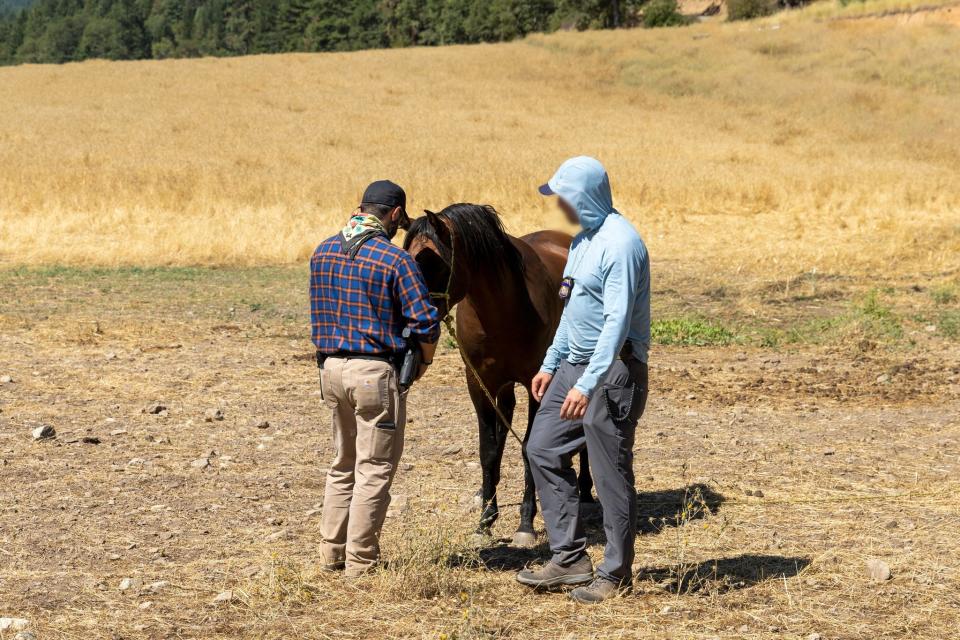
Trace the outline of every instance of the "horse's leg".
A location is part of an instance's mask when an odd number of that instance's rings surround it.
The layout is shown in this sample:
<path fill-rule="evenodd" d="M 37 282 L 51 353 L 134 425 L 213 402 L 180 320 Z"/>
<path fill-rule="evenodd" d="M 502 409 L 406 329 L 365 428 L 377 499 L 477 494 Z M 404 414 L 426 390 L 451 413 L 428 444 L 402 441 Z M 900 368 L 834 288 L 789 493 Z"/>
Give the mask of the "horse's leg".
<path fill-rule="evenodd" d="M 524 435 L 522 456 L 524 467 L 524 490 L 520 510 L 520 524 L 513 538 L 513 545 L 519 547 L 533 547 L 536 543 L 535 534 L 533 524 L 537 509 L 535 485 L 526 451 L 526 446 L 530 436 L 532 424 L 540 404 L 528 392 L 528 418 L 526 430 Z"/>
<path fill-rule="evenodd" d="M 580 467 L 578 482 L 581 503 L 594 503 L 595 501 L 592 494 L 593 482 L 589 466 L 588 450 L 585 448 L 579 453 Z"/>
<path fill-rule="evenodd" d="M 478 533 L 488 534 L 499 515 L 497 496 L 497 487 L 500 481 L 502 456 L 508 429 L 500 424 L 496 411 L 475 381 L 470 387 L 471 398 L 477 411 L 479 428 L 479 452 L 482 476 L 481 499 L 483 504 Z M 516 397 L 511 386 L 497 394 L 498 405 L 507 419 L 511 421 Z"/>

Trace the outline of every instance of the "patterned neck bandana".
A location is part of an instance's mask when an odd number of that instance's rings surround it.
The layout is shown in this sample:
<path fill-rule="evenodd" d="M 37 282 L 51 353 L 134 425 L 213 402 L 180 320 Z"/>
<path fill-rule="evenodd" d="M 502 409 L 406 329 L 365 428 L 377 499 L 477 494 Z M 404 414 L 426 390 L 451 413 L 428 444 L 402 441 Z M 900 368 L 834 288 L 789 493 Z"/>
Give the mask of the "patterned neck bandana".
<path fill-rule="evenodd" d="M 381 221 L 373 215 L 356 212 L 341 231 L 343 252 L 353 258 L 367 240 L 379 235 L 389 237 Z"/>
<path fill-rule="evenodd" d="M 382 222 L 375 216 L 358 212 L 352 216 L 341 232 L 344 238 L 349 241 L 367 234 L 373 235 L 377 233 L 387 234 Z"/>

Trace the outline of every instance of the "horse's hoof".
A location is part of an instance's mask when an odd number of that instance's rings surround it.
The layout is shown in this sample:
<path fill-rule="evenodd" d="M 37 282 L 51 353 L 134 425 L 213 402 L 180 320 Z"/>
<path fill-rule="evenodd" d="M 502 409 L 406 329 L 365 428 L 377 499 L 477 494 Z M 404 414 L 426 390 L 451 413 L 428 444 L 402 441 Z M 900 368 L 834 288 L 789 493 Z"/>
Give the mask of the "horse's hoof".
<path fill-rule="evenodd" d="M 536 536 L 534 533 L 530 532 L 517 531 L 514 535 L 512 541 L 512 546 L 519 548 L 532 548 L 536 546 Z"/>

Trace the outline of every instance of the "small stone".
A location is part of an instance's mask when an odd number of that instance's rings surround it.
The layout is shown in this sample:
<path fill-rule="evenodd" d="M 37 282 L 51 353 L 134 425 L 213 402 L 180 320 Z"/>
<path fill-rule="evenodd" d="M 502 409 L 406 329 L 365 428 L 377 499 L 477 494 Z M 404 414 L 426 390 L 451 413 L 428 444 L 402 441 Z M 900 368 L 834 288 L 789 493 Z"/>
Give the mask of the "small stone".
<path fill-rule="evenodd" d="M 27 630 L 21 631 L 16 634 L 13 638 L 13 640 L 37 640 L 36 635 L 32 631 Z"/>
<path fill-rule="evenodd" d="M 152 415 L 158 415 L 167 410 L 167 407 L 161 404 L 157 403 L 153 403 L 144 408 L 143 412 Z"/>
<path fill-rule="evenodd" d="M 270 424 L 267 420 L 263 420 L 261 421 L 260 421 L 255 424 L 255 428 L 260 429 L 267 429 L 271 426 Z"/>
<path fill-rule="evenodd" d="M 480 464 L 479 463 L 474 461 L 471 461 L 466 463 L 466 468 L 473 470 L 479 469 L 480 468 Z"/>
<path fill-rule="evenodd" d="M 879 375 L 876 379 L 876 383 L 879 384 L 885 384 L 889 382 L 891 378 L 889 374 L 884 373 L 884 374 Z"/>
<path fill-rule="evenodd" d="M 169 586 L 169 581 L 157 581 L 147 585 L 146 590 L 152 593 L 158 593 L 163 590 Z"/>
<path fill-rule="evenodd" d="M 138 605 L 138 609 L 142 610 L 146 610 L 152 607 L 153 604 L 152 601 L 146 601 L 144 602 L 143 602 Z"/>
<path fill-rule="evenodd" d="M 205 469 L 210 466 L 210 462 L 208 458 L 204 457 L 201 457 L 190 462 L 190 466 L 197 469 Z"/>
<path fill-rule="evenodd" d="M 867 575 L 872 580 L 876 582 L 884 582 L 891 579 L 892 575 L 888 564 L 881 560 L 877 559 L 870 559 L 866 564 Z"/>
<path fill-rule="evenodd" d="M 672 612 L 672 607 L 668 605 L 669 606 L 664 606 L 660 611 L 661 614 L 668 614 Z"/>
<path fill-rule="evenodd" d="M 24 630 L 30 625 L 30 620 L 19 618 L 1 617 L 0 620 L 0 631 L 7 631 L 16 632 Z"/>
<path fill-rule="evenodd" d="M 442 450 L 441 455 L 448 456 L 452 456 L 457 454 L 462 451 L 462 446 L 456 445 L 451 445 Z"/>
<path fill-rule="evenodd" d="M 694 400 L 698 399 L 697 398 L 696 394 L 689 394 L 686 396 L 686 400 L 690 401 Z"/>
<path fill-rule="evenodd" d="M 750 630 L 750 626 L 745 624 L 738 627 L 737 631 L 740 633 L 748 633 Z"/>
<path fill-rule="evenodd" d="M 117 429 L 110 432 L 111 437 L 112 436 L 118 436 L 123 435 L 127 433 L 127 429 Z"/>
<path fill-rule="evenodd" d="M 231 590 L 227 590 L 220 593 L 212 600 L 212 605 L 218 605 L 231 603 L 237 600 L 235 593 Z"/>
<path fill-rule="evenodd" d="M 118 586 L 118 590 L 122 592 L 132 591 L 139 591 L 142 585 L 142 581 L 138 578 L 129 578 L 129 577 L 121 580 L 120 584 Z"/>
<path fill-rule="evenodd" d="M 101 443 L 100 437 L 92 436 L 86 436 L 81 438 L 81 442 L 87 444 L 97 445 Z"/>
<path fill-rule="evenodd" d="M 113 553 L 108 555 L 108 560 L 115 561 L 122 559 L 122 555 L 115 553 Z"/>
<path fill-rule="evenodd" d="M 835 455 L 836 451 L 832 448 L 828 448 L 824 450 L 823 450 L 822 454 L 825 456 L 830 456 Z"/>
<path fill-rule="evenodd" d="M 812 634 L 808 635 L 806 640 L 822 640 L 822 638 L 821 634 L 817 633 L 810 633 Z"/>
<path fill-rule="evenodd" d="M 886 529 L 894 529 L 898 528 L 899 524 L 896 520 L 890 520 L 884 525 Z"/>
<path fill-rule="evenodd" d="M 143 466 L 147 463 L 144 459 L 140 458 L 133 458 L 127 462 L 127 467 L 136 467 Z"/>
<path fill-rule="evenodd" d="M 107 352 L 104 356 L 105 359 L 109 361 L 116 360 L 117 358 L 118 357 L 116 353 L 112 352 Z"/>
<path fill-rule="evenodd" d="M 56 430 L 51 425 L 42 425 L 32 430 L 32 438 L 36 441 L 55 438 L 56 434 Z"/>
<path fill-rule="evenodd" d="M 224 415 L 221 409 L 217 408 L 213 408 L 206 411 L 204 415 L 204 420 L 207 422 L 221 421 L 224 419 Z"/>
<path fill-rule="evenodd" d="M 414 464 L 405 462 L 400 464 L 399 467 L 401 471 L 411 471 L 415 468 Z"/>
<path fill-rule="evenodd" d="M 10 384 L 14 382 L 13 378 L 9 375 L 2 375 L 4 376 L 0 376 L 0 384 Z"/>

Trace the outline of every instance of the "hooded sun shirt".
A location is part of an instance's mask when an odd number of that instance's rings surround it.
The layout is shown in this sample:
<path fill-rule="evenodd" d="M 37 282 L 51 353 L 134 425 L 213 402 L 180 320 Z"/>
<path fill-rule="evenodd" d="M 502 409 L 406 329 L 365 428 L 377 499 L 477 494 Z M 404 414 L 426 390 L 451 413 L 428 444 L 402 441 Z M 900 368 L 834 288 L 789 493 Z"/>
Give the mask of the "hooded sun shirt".
<path fill-rule="evenodd" d="M 590 157 L 577 157 L 565 162 L 548 183 L 551 190 L 575 209 L 583 229 L 573 240 L 564 273 L 564 278 L 572 278 L 574 283 L 568 298 L 553 342 L 547 352 L 541 370 L 550 373 L 555 372 L 563 358 L 574 364 L 588 364 L 574 388 L 590 397 L 608 371 L 627 340 L 631 341 L 635 357 L 647 363 L 650 338 L 650 275 L 647 249 L 638 233 L 629 221 L 613 208 L 609 179 L 602 163 Z"/>

